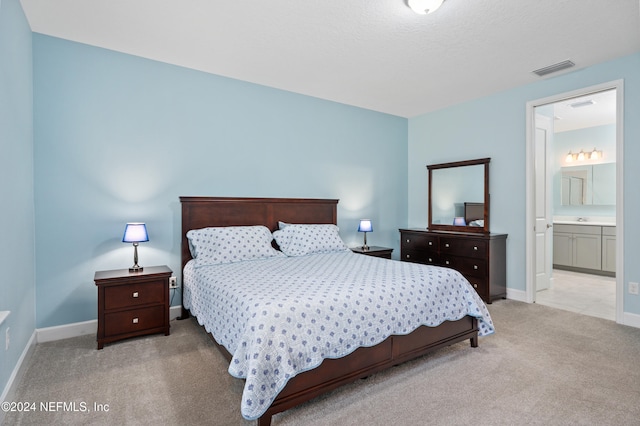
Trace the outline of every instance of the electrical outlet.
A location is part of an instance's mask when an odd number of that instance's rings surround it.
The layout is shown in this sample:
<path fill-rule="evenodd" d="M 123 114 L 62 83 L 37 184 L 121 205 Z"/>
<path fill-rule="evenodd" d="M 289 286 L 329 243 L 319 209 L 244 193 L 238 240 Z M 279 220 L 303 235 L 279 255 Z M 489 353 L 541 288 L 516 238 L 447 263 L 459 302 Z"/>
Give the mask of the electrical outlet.
<path fill-rule="evenodd" d="M 8 326 L 5 333 L 5 350 L 8 351 L 10 346 L 10 329 Z"/>
<path fill-rule="evenodd" d="M 177 277 L 173 276 L 172 275 L 169 279 L 169 288 L 172 289 L 178 288 L 177 281 Z"/>
<path fill-rule="evenodd" d="M 629 294 L 638 295 L 639 293 L 639 283 L 637 282 L 629 282 L 628 286 L 628 290 Z"/>

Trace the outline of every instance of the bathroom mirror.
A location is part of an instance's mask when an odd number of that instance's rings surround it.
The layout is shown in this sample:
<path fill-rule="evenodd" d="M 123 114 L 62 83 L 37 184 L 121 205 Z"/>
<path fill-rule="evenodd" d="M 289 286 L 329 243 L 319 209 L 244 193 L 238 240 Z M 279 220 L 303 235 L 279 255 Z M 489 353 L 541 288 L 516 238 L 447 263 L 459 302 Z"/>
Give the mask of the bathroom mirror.
<path fill-rule="evenodd" d="M 484 233 L 489 233 L 489 166 L 490 158 L 428 165 L 428 229 L 433 230 L 439 230 Z"/>
<path fill-rule="evenodd" d="M 616 205 L 616 163 L 604 163 L 599 164 L 567 167 L 561 167 L 561 186 L 560 190 L 561 198 L 561 204 L 565 206 L 588 205 Z"/>

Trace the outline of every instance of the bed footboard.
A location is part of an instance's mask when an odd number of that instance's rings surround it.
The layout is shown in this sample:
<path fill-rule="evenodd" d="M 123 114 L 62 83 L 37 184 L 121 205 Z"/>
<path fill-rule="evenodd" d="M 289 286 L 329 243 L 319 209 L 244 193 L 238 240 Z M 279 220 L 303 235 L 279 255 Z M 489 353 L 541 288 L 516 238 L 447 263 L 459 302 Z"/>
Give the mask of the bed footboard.
<path fill-rule="evenodd" d="M 343 385 L 413 359 L 440 348 L 469 339 L 472 347 L 478 347 L 478 332 L 477 319 L 469 316 L 457 321 L 447 321 L 436 328 L 423 326 L 408 335 L 400 336 L 391 336 L 381 343 L 372 347 L 362 347 L 345 357 L 337 359 L 326 359 L 319 367 L 298 375 L 291 379 L 262 417 L 258 419 L 258 426 L 269 426 L 273 415 L 291 408 Z"/>

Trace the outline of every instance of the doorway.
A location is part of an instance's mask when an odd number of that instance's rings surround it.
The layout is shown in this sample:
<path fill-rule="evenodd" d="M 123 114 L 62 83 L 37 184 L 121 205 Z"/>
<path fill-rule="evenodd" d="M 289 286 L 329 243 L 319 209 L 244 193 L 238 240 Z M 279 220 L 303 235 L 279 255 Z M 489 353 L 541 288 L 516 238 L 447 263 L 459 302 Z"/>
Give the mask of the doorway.
<path fill-rule="evenodd" d="M 590 268 L 602 270 L 601 257 L 603 247 L 609 247 L 609 252 L 615 252 L 615 260 L 609 260 L 606 269 L 617 272 L 615 278 L 601 277 L 613 293 L 614 311 L 608 314 L 610 318 L 622 323 L 623 289 L 623 231 L 622 128 L 622 81 L 616 81 L 527 103 L 527 167 L 526 302 L 535 303 L 540 295 L 540 303 L 549 304 L 549 295 L 555 292 L 569 301 L 588 303 L 588 283 L 599 280 L 597 276 L 581 274 L 586 263 Z M 613 200 L 594 200 L 593 195 L 604 191 L 591 185 L 594 165 L 607 163 L 614 166 L 613 190 L 607 193 L 616 195 Z M 571 177 L 563 187 L 561 167 L 577 176 L 576 170 L 583 169 L 589 172 L 589 180 Z M 588 116 L 598 112 L 594 105 L 601 107 L 613 99 L 613 118 Z M 610 132 L 607 148 L 594 137 L 594 130 Z M 580 188 L 580 195 L 569 194 L 569 181 L 573 182 L 574 188 Z M 583 238 L 577 233 L 584 229 L 593 234 L 598 230 L 597 238 L 591 235 Z M 602 246 L 601 229 L 607 229 L 605 246 Z M 564 258 L 573 258 L 578 263 L 564 265 Z M 563 270 L 554 271 L 551 266 L 557 262 Z M 586 283 L 583 289 L 574 285 L 581 280 Z M 601 293 L 593 292 L 594 299 L 603 297 Z M 554 244 L 554 218 L 557 240 Z M 604 166 L 598 166 L 596 172 L 600 173 Z M 585 227 L 583 221 L 594 225 Z M 563 231 L 577 232 L 570 235 Z M 568 292 L 562 289 L 567 285 Z"/>

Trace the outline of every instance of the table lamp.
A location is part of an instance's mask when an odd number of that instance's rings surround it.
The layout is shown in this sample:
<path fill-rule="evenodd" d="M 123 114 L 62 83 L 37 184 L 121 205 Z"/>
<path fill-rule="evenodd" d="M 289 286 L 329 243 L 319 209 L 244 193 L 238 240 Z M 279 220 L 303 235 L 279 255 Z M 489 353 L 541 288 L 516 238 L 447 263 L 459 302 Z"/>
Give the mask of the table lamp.
<path fill-rule="evenodd" d="M 143 267 L 138 265 L 138 256 L 137 247 L 140 242 L 145 242 L 149 241 L 148 235 L 145 223 L 127 223 L 125 229 L 123 237 L 122 242 L 129 243 L 133 243 L 134 249 L 134 265 L 128 269 L 131 272 L 143 272 Z"/>
<path fill-rule="evenodd" d="M 464 217 L 455 217 L 454 220 L 453 225 L 458 226 L 466 226 L 466 222 Z"/>
<path fill-rule="evenodd" d="M 361 219 L 359 225 L 358 232 L 364 232 L 364 243 L 361 250 L 366 251 L 370 249 L 367 245 L 366 234 L 368 232 L 373 232 L 371 220 L 367 219 Z"/>

